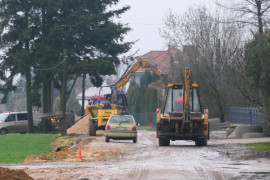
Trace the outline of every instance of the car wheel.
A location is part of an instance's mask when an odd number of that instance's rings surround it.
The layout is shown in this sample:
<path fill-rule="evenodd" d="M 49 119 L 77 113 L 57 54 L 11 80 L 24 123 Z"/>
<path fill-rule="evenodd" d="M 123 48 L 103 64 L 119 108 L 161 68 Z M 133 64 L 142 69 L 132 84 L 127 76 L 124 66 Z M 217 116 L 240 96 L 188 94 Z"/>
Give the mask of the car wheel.
<path fill-rule="evenodd" d="M 108 143 L 110 139 L 109 138 L 107 135 L 105 138 L 105 142 L 107 142 Z"/>
<path fill-rule="evenodd" d="M 159 138 L 159 146 L 169 146 L 170 144 L 170 139 L 166 138 Z"/>
<path fill-rule="evenodd" d="M 8 130 L 5 128 L 4 128 L 0 130 L 0 134 L 3 135 L 4 135 L 8 133 Z"/>
<path fill-rule="evenodd" d="M 89 120 L 89 136 L 96 136 L 96 128 L 95 121 L 94 121 L 90 119 Z"/>
<path fill-rule="evenodd" d="M 133 143 L 137 143 L 137 137 L 134 137 L 133 139 Z"/>

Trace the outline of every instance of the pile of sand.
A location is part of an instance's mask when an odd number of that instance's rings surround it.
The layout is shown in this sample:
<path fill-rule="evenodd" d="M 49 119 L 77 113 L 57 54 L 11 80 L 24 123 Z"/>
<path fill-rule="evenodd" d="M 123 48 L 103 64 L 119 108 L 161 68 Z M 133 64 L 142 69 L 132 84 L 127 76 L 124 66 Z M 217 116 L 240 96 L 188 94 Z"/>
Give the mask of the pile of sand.
<path fill-rule="evenodd" d="M 70 134 L 87 134 L 88 132 L 89 119 L 90 115 L 88 115 L 84 117 L 80 120 L 76 122 L 73 126 L 68 129 L 67 128 L 67 133 Z"/>
<path fill-rule="evenodd" d="M 32 178 L 22 170 L 14 170 L 6 168 L 1 168 L 0 166 L 0 179 L 3 180 L 23 180 L 21 179 L 26 180 L 33 180 L 33 178 Z"/>

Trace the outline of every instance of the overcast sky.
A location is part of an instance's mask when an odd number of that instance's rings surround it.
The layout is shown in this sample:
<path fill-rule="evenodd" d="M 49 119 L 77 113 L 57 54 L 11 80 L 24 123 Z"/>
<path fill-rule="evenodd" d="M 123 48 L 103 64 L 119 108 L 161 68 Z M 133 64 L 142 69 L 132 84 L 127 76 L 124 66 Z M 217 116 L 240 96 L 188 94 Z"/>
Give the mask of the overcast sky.
<path fill-rule="evenodd" d="M 132 30 L 126 37 L 126 41 L 132 41 L 139 40 L 133 47 L 129 53 L 134 53 L 137 49 L 139 51 L 137 55 L 141 55 L 146 53 L 151 50 L 163 50 L 167 49 L 165 44 L 159 33 L 159 29 L 163 27 L 163 21 L 170 8 L 173 12 L 177 12 L 178 14 L 182 14 L 186 12 L 190 6 L 196 6 L 205 5 L 208 9 L 215 10 L 215 0 L 120 0 L 118 7 L 121 7 L 125 5 L 130 5 L 131 9 L 121 16 L 120 22 L 124 23 L 128 23 Z"/>

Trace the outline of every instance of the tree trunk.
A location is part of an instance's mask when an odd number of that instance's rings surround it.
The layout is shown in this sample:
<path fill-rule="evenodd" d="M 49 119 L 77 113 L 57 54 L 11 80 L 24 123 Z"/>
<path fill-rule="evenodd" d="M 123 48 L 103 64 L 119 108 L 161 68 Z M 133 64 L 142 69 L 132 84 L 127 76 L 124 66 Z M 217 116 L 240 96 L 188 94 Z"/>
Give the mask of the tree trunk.
<path fill-rule="evenodd" d="M 28 127 L 28 131 L 29 133 L 33 133 L 34 132 L 33 125 L 33 117 L 32 108 L 31 91 L 31 77 L 30 66 L 28 66 L 26 74 L 26 89 L 27 105 L 27 111 Z"/>
<path fill-rule="evenodd" d="M 86 75 L 84 72 L 83 76 L 82 85 L 82 107 L 81 112 L 82 116 L 84 116 L 85 110 L 84 111 L 85 103 L 84 105 L 85 99 L 85 83 Z"/>
<path fill-rule="evenodd" d="M 52 101 L 52 97 L 51 99 L 52 92 L 51 83 L 52 79 L 50 78 L 44 81 L 46 82 L 43 82 L 43 101 L 42 99 L 43 103 L 43 113 L 48 113 L 52 112 L 52 105 L 51 107 Z M 43 119 L 43 132 L 46 133 L 48 132 L 48 121 L 50 120 L 46 119 Z M 48 77 L 50 76 L 49 74 Z"/>
<path fill-rule="evenodd" d="M 66 129 L 67 131 L 66 116 L 66 95 L 67 79 L 66 80 L 67 72 L 67 57 L 66 50 L 63 50 L 63 76 L 61 92 L 61 101 L 60 99 L 61 103 L 60 102 L 61 106 L 61 109 L 63 117 L 60 121 L 60 130 L 61 136 L 63 136 L 67 134 L 67 133 Z"/>
<path fill-rule="evenodd" d="M 29 60 L 31 59 L 29 49 L 30 49 L 29 40 L 26 40 L 25 43 L 25 49 L 27 53 L 28 56 L 25 57 L 28 57 L 24 59 L 24 62 L 27 62 L 27 66 L 25 69 L 26 85 L 26 89 L 27 107 L 27 111 L 28 127 L 28 131 L 29 133 L 33 133 L 34 132 L 33 125 L 33 119 L 32 106 L 31 89 L 31 69 Z M 25 19 L 24 24 L 26 29 L 28 29 L 29 19 L 29 9 L 28 9 L 26 4 L 24 5 L 26 6 L 25 13 Z"/>
<path fill-rule="evenodd" d="M 263 29 L 262 14 L 261 4 L 262 2 L 261 1 L 258 1 L 256 2 L 257 6 L 257 11 L 258 21 L 259 33 L 262 34 L 263 34 Z"/>

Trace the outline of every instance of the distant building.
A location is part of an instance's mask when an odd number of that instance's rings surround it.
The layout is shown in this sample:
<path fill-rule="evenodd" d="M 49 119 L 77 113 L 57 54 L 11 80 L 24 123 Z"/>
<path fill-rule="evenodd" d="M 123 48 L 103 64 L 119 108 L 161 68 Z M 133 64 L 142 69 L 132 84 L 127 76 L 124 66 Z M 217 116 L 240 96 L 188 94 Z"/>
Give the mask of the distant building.
<path fill-rule="evenodd" d="M 100 95 L 109 94 L 111 94 L 111 88 L 109 87 L 102 87 L 104 88 L 97 87 L 93 87 L 93 85 L 91 84 L 89 85 L 88 85 L 85 91 L 85 96 L 84 105 L 85 107 L 88 103 L 88 100 L 93 96 L 99 95 L 100 92 Z M 114 76 L 103 76 L 101 77 L 105 80 L 104 81 L 102 85 L 103 86 L 110 86 L 116 82 L 116 80 L 119 80 Z M 80 91 L 77 95 L 76 93 L 76 98 L 81 106 L 82 104 L 82 89 L 80 89 Z M 126 91 L 125 87 L 124 87 L 120 89 L 122 92 L 126 92 Z M 100 90 L 101 88 L 101 92 Z"/>
<path fill-rule="evenodd" d="M 150 63 L 153 65 L 157 66 L 156 67 L 164 72 L 170 77 L 174 68 L 175 64 L 179 65 L 179 61 L 186 58 L 186 56 L 184 53 L 177 49 L 169 45 L 167 50 L 158 50 L 156 51 L 154 50 L 140 56 L 141 57 L 145 59 Z M 146 70 L 145 69 L 140 67 L 134 75 L 135 81 L 138 83 L 136 84 L 140 84 L 140 80 L 143 74 Z"/>
<path fill-rule="evenodd" d="M 109 94 L 111 93 L 111 89 L 109 87 L 105 87 L 101 89 L 101 90 L 100 92 L 100 87 L 91 87 L 85 90 L 85 98 L 84 105 L 85 107 L 88 103 L 88 100 L 91 99 L 92 96 L 99 95 L 99 91 L 100 93 L 100 95 Z M 82 104 L 82 92 L 80 93 L 76 96 L 76 98 L 81 106 Z M 107 84 L 103 84 L 102 86 L 107 86 Z"/>

